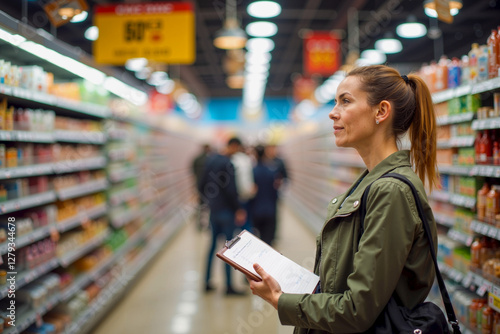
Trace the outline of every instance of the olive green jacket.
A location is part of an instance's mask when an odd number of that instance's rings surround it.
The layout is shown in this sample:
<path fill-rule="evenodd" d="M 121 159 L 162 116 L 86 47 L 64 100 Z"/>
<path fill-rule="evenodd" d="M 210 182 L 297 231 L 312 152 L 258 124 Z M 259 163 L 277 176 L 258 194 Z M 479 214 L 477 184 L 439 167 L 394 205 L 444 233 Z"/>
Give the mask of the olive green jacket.
<path fill-rule="evenodd" d="M 313 294 L 282 294 L 278 303 L 278 314 L 282 324 L 296 326 L 295 333 L 308 334 L 331 333 L 360 333 L 368 329 L 374 322 L 394 292 L 406 307 L 412 308 L 425 300 L 433 284 L 435 273 L 429 247 L 411 190 L 408 185 L 399 180 L 392 178 L 377 179 L 389 172 L 399 173 L 407 177 L 416 187 L 431 229 L 434 242 L 437 248 L 437 237 L 435 221 L 421 181 L 411 168 L 408 151 L 398 151 L 379 163 L 371 172 L 365 171 L 346 193 L 335 198 L 329 203 L 327 219 L 318 238 L 314 272 L 320 276 L 321 293 Z M 366 187 L 372 183 L 366 206 L 367 211 L 364 223 L 365 229 L 358 246 L 358 235 L 360 220 L 359 211 L 361 198 Z M 356 189 L 347 197 L 351 189 L 360 181 Z"/>

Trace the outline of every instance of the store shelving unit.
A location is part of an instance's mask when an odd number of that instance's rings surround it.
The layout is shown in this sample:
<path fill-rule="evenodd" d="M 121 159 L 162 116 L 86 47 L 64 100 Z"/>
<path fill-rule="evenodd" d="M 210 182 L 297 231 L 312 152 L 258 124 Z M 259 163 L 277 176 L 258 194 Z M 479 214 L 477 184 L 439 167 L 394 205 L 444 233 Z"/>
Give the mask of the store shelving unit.
<path fill-rule="evenodd" d="M 81 297 L 89 286 L 102 286 L 100 293 L 74 317 L 64 333 L 88 333 L 121 296 L 125 294 L 139 275 L 189 217 L 192 208 L 193 192 L 192 178 L 188 159 L 198 150 L 198 143 L 191 138 L 164 130 L 151 121 L 115 116 L 110 108 L 92 103 L 73 101 L 48 94 L 0 84 L 0 99 L 6 98 L 9 105 L 24 108 L 35 108 L 54 111 L 56 116 L 60 115 L 78 120 L 94 120 L 102 125 L 102 131 L 57 130 L 44 132 L 16 131 L 0 131 L 0 142 L 10 145 L 18 143 L 31 143 L 49 145 L 85 145 L 95 147 L 100 153 L 95 156 L 72 156 L 65 160 L 0 169 L 0 183 L 9 181 L 41 176 L 49 178 L 49 189 L 44 192 L 0 202 L 0 218 L 5 222 L 7 217 L 15 217 L 16 221 L 29 217 L 30 212 L 48 207 L 55 208 L 66 201 L 75 202 L 94 196 L 102 196 L 105 200 L 92 206 L 79 207 L 74 215 L 48 221 L 47 225 L 38 227 L 27 233 L 16 237 L 15 242 L 17 250 L 31 246 L 35 243 L 51 238 L 58 243 L 67 235 L 86 231 L 94 220 L 105 220 L 107 225 L 105 230 L 57 257 L 53 257 L 17 274 L 15 287 L 19 291 L 50 274 L 63 272 L 94 252 L 105 249 L 112 249 L 108 256 L 89 270 L 80 272 L 67 287 L 48 297 L 37 308 L 19 303 L 16 313 L 16 326 L 3 331 L 8 334 L 20 333 L 53 310 L 61 311 L 69 308 L 71 301 Z M 59 176 L 69 176 L 88 171 L 105 171 L 105 177 L 94 179 L 69 187 L 56 189 L 52 181 Z M 0 305 L 8 300 L 8 287 L 0 285 Z M 0 255 L 4 256 L 4 264 L 8 250 L 8 242 L 1 242 Z M 125 236 L 118 246 L 113 244 L 117 235 Z"/>

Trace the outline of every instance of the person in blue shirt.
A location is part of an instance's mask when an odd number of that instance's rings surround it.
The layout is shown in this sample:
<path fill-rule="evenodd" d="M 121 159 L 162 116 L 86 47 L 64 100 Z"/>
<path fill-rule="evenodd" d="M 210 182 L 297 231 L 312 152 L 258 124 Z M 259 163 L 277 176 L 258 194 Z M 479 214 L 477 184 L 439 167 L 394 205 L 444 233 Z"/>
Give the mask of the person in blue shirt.
<path fill-rule="evenodd" d="M 278 196 L 278 192 L 276 180 L 279 176 L 266 158 L 265 151 L 265 147 L 260 145 L 255 148 L 257 163 L 253 170 L 254 180 L 257 190 L 255 195 L 250 201 L 250 213 L 254 228 L 258 231 L 261 239 L 265 242 L 271 245 L 275 239 L 276 225 L 276 217 Z"/>

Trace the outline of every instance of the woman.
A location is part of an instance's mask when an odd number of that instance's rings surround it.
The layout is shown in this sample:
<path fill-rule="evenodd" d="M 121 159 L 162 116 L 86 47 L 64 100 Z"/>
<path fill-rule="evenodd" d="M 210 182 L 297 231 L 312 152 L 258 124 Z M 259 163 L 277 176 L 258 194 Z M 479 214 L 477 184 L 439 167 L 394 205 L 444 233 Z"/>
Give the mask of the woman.
<path fill-rule="evenodd" d="M 367 169 L 346 193 L 335 198 L 329 204 L 326 222 L 317 240 L 317 250 L 314 270 L 320 277 L 320 286 L 315 294 L 286 294 L 281 291 L 279 284 L 256 264 L 255 269 L 264 278 L 262 282 L 249 282 L 253 292 L 277 308 L 282 325 L 296 325 L 295 333 L 360 333 L 369 329 L 393 294 L 399 302 L 410 309 L 426 299 L 434 280 L 435 274 L 427 240 L 409 186 L 394 178 L 378 178 L 391 171 L 407 177 L 417 189 L 431 228 L 433 241 L 437 244 L 436 226 L 424 189 L 426 181 L 431 189 L 437 185 L 436 160 L 436 122 L 431 96 L 425 83 L 416 75 L 401 76 L 397 71 L 387 66 L 378 65 L 357 68 L 351 71 L 339 86 L 336 95 L 336 104 L 329 116 L 333 121 L 333 128 L 337 147 L 354 147 L 362 158 Z M 365 229 L 358 246 L 359 216 L 360 200 L 365 189 L 373 181 L 366 204 Z M 411 146 L 410 151 L 398 150 L 398 142 L 408 129 Z"/>

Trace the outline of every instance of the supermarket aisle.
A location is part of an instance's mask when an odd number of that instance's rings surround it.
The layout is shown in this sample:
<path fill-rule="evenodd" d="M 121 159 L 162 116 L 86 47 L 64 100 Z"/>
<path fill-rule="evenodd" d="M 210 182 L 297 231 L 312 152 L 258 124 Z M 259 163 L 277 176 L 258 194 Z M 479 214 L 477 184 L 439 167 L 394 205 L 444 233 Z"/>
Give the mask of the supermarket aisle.
<path fill-rule="evenodd" d="M 228 297 L 224 295 L 223 263 L 219 260 L 214 261 L 215 266 L 213 270 L 215 277 L 214 282 L 218 290 L 209 294 L 202 292 L 205 257 L 209 240 L 208 232 L 199 232 L 192 223 L 183 228 L 170 242 L 130 292 L 101 323 L 92 333 L 99 334 L 120 333 L 189 334 L 250 334 L 254 333 L 283 334 L 291 333 L 292 328 L 280 326 L 275 310 L 270 306 L 251 294 L 244 282 L 244 276 L 234 271 L 236 287 L 247 291 L 248 295 L 241 297 Z M 295 261 L 308 268 L 312 268 L 315 248 L 315 236 L 284 206 L 280 215 L 281 217 L 276 248 Z"/>

